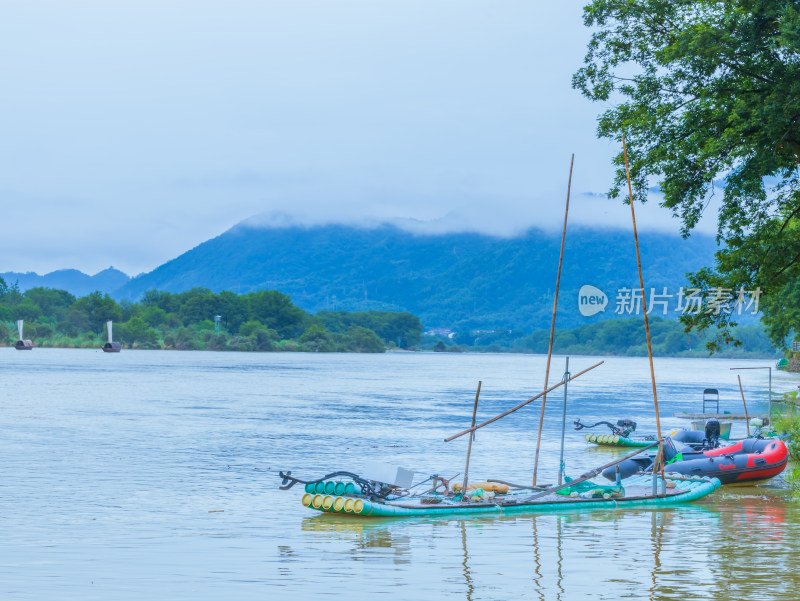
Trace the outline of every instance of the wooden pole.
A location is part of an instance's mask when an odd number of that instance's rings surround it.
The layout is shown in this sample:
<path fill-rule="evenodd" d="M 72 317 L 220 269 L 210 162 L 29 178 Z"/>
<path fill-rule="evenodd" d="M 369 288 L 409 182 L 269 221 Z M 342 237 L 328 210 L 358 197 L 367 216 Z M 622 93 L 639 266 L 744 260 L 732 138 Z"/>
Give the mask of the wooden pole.
<path fill-rule="evenodd" d="M 546 396 L 549 380 L 549 373 L 553 347 L 557 308 L 565 241 L 571 186 L 571 182 L 574 160 L 574 152 L 571 159 L 565 213 L 557 275 L 549 340 L 544 389 L 545 389 L 542 399 L 538 429 L 532 481 L 532 485 L 535 486 L 537 481 L 538 463 L 540 451 L 541 438 L 546 402 Z"/>
<path fill-rule="evenodd" d="M 473 432 L 518 410 L 547 393 L 551 392 L 564 384 L 565 382 L 570 381 L 595 368 L 604 363 L 604 361 L 600 361 L 586 369 L 554 385 L 543 392 L 536 395 L 521 403 L 513 408 L 502 413 L 480 424 L 474 426 L 447 438 L 444 439 L 445 442 L 449 442 L 468 433 Z"/>
<path fill-rule="evenodd" d="M 625 166 L 629 190 L 633 229 L 636 252 L 638 271 L 642 296 L 642 304 L 646 334 L 655 412 L 659 450 L 658 456 L 661 460 L 661 468 L 662 482 L 665 486 L 664 473 L 663 448 L 663 438 L 661 429 L 653 361 L 652 349 L 647 310 L 647 301 L 643 279 L 639 245 L 635 218 L 634 201 L 628 161 L 628 158 L 624 134 L 622 140 Z"/>
<path fill-rule="evenodd" d="M 748 437 L 750 436 L 749 419 L 744 395 L 740 375 L 737 374 L 739 385 L 740 391 L 742 398 L 745 416 L 745 420 L 747 429 L 747 433 Z"/>
<path fill-rule="evenodd" d="M 474 438 L 474 430 L 472 434 L 469 438 L 469 441 L 466 459 L 466 463 L 464 476 L 462 490 L 462 495 L 466 495 L 467 489 L 470 458 L 472 445 Z M 477 409 L 480 391 L 481 389 L 482 381 L 479 381 L 477 391 L 475 397 L 471 427 L 475 427 Z"/>

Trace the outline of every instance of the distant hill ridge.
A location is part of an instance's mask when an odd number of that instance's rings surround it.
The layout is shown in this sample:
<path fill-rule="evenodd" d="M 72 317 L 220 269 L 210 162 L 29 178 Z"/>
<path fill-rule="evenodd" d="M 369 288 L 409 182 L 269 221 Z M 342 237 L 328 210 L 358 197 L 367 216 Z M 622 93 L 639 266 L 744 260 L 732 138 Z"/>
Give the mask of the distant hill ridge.
<path fill-rule="evenodd" d="M 475 233 L 416 234 L 388 225 L 368 229 L 338 225 L 268 228 L 242 223 L 151 271 L 130 280 L 113 294 L 120 299 L 135 299 L 150 288 L 176 292 L 198 287 L 242 293 L 265 288 L 281 290 L 304 310 L 403 310 L 419 315 L 426 327 L 535 329 L 549 326 L 561 233 L 533 229 L 518 237 L 503 238 Z M 558 326 L 567 328 L 607 318 L 613 314 L 617 289 L 639 285 L 631 231 L 574 227 L 567 232 Z M 711 263 L 716 246 L 713 237 L 697 235 L 685 240 L 676 235 L 645 232 L 640 234 L 646 287 L 667 288 L 674 294 L 684 282 L 684 274 Z M 594 285 L 607 293 L 610 309 L 588 318 L 578 314 L 577 291 L 584 284 Z"/>
<path fill-rule="evenodd" d="M 111 294 L 128 282 L 132 278 L 118 269 L 110 267 L 91 276 L 74 269 L 64 269 L 55 271 L 42 275 L 31 272 L 23 273 L 12 272 L 0 273 L 0 275 L 9 286 L 17 283 L 22 292 L 37 287 L 42 287 L 65 290 L 76 296 L 84 296 L 98 290 Z"/>
<path fill-rule="evenodd" d="M 419 316 L 427 328 L 480 329 L 535 329 L 549 326 L 561 233 L 532 229 L 518 237 L 504 238 L 475 233 L 414 234 L 391 225 L 369 228 L 332 225 L 320 226 L 254 227 L 244 222 L 147 273 L 133 278 L 111 267 L 91 277 L 76 270 L 60 270 L 45 275 L 10 273 L 0 274 L 10 285 L 17 280 L 22 290 L 37 286 L 66 289 L 79 297 L 98 289 L 120 299 L 136 300 L 149 288 L 177 292 L 199 287 L 243 293 L 261 289 L 276 289 L 289 295 L 297 305 L 310 312 L 322 310 L 407 310 Z M 638 286 L 633 240 L 629 230 L 574 228 L 568 229 L 557 327 L 568 328 L 614 316 L 615 298 L 618 288 Z M 696 235 L 686 240 L 676 235 L 645 232 L 639 234 L 646 286 L 660 290 L 666 286 L 673 295 L 684 282 L 684 274 L 711 263 L 716 246 L 711 236 Z M 608 310 L 586 318 L 578 312 L 577 293 L 583 284 L 591 284 L 608 294 Z"/>

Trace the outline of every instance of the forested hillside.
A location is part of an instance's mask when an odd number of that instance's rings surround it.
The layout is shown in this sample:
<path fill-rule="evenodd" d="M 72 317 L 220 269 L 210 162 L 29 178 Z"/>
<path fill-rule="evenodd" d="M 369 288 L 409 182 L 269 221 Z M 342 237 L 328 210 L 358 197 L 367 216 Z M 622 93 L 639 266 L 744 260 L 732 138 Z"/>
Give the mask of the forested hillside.
<path fill-rule="evenodd" d="M 179 293 L 197 286 L 243 293 L 264 289 L 280 290 L 306 311 L 337 310 L 379 310 L 406 311 L 419 316 L 426 328 L 443 327 L 462 330 L 495 328 L 531 330 L 549 326 L 561 234 L 532 230 L 517 238 L 500 238 L 472 233 L 418 235 L 390 226 L 368 229 L 339 226 L 268 228 L 252 227 L 244 223 L 129 282 L 113 295 L 134 301 L 150 288 Z M 577 290 L 587 283 L 606 291 L 612 304 L 617 288 L 639 286 L 632 237 L 630 231 L 574 228 L 568 232 L 564 261 L 559 327 L 572 327 L 607 318 L 613 309 L 589 318 L 579 315 L 577 308 Z M 716 245 L 711 237 L 696 236 L 684 241 L 678 236 L 644 232 L 640 237 L 646 286 L 661 290 L 666 285 L 674 295 L 684 283 L 684 274 L 710 262 Z"/>

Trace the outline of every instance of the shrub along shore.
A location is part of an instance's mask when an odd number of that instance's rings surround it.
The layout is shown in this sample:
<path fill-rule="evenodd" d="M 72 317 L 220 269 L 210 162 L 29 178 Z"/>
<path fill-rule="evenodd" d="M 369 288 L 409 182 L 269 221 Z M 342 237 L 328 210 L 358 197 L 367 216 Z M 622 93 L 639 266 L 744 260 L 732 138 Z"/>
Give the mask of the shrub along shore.
<path fill-rule="evenodd" d="M 294 305 L 288 296 L 277 291 L 267 290 L 239 295 L 229 291 L 215 293 L 201 287 L 177 294 L 154 290 L 146 292 L 140 301 L 118 303 L 106 294 L 97 292 L 78 298 L 65 291 L 46 288 L 34 288 L 21 293 L 16 285 L 8 286 L 0 277 L 0 344 L 13 345 L 18 338 L 15 320 L 24 319 L 24 338 L 33 340 L 35 347 L 96 348 L 106 343 L 106 321 L 113 321 L 113 338 L 127 348 L 193 350 L 343 352 L 383 352 L 388 348 L 413 348 L 420 340 L 422 328 L 419 318 L 408 313 L 374 311 L 360 312 L 322 312 L 312 315 Z M 219 315 L 219 330 L 213 319 Z"/>

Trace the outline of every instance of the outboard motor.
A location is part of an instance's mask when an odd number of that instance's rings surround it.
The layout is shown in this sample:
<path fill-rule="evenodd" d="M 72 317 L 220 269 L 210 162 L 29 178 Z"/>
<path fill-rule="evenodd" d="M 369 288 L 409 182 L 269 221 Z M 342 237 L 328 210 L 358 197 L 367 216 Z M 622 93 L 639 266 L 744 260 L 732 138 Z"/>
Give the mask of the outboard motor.
<path fill-rule="evenodd" d="M 627 437 L 636 430 L 636 422 L 629 419 L 621 419 L 617 421 L 617 430 L 613 433 L 621 436 Z"/>
<path fill-rule="evenodd" d="M 708 420 L 705 425 L 705 441 L 708 446 L 713 449 L 719 447 L 719 440 L 721 431 L 721 427 L 719 421 L 713 418 Z"/>
<path fill-rule="evenodd" d="M 675 443 L 669 436 L 668 436 L 664 438 L 663 454 L 664 452 L 664 460 L 667 464 L 674 459 L 679 453 Z"/>

